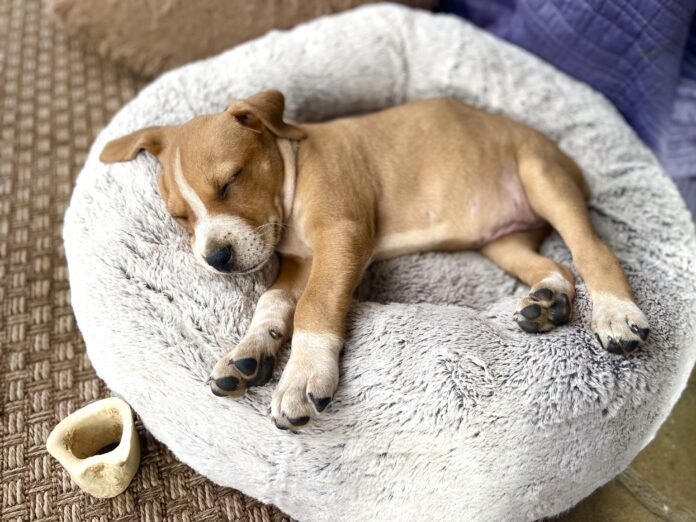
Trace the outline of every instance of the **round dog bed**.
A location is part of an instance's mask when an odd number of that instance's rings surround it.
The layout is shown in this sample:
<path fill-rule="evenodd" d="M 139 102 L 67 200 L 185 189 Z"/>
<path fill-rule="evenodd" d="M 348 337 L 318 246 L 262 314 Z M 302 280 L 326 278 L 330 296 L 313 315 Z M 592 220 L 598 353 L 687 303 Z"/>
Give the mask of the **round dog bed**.
<path fill-rule="evenodd" d="M 276 32 L 208 60 L 173 71 L 152 84 L 120 112 L 98 138 L 79 177 L 64 229 L 74 309 L 93 365 L 112 390 L 126 399 L 142 418 L 147 428 L 182 460 L 217 483 L 234 487 L 301 520 L 533 520 L 562 512 L 623 470 L 655 433 L 683 389 L 696 355 L 695 331 L 696 239 L 686 208 L 652 156 L 603 97 L 515 47 L 508 45 L 456 18 L 382 4 L 315 21 L 288 32 Z M 274 87 L 287 95 L 287 118 L 305 122 L 368 111 L 415 99 L 449 95 L 529 123 L 549 134 L 583 166 L 593 191 L 590 208 L 597 229 L 620 257 L 653 331 L 646 345 L 630 359 L 611 355 L 598 346 L 589 329 L 591 304 L 581 280 L 572 323 L 545 335 L 524 334 L 511 319 L 516 299 L 526 289 L 476 253 L 428 253 L 380 262 L 369 269 L 350 314 L 340 384 L 334 402 L 312 427 L 298 434 L 276 430 L 269 416 L 270 395 L 285 362 L 280 360 L 273 382 L 238 399 L 214 397 L 205 383 L 214 364 L 242 338 L 259 295 L 273 279 L 275 265 L 258 274 L 236 278 L 212 275 L 195 264 L 186 235 L 167 214 L 156 187 L 157 161 L 143 153 L 135 161 L 106 166 L 97 157 L 107 140 L 148 125 L 181 123 L 195 115 L 224 109 L 231 99 Z M 556 234 L 543 244 L 543 252 L 568 264 L 571 256 Z"/>

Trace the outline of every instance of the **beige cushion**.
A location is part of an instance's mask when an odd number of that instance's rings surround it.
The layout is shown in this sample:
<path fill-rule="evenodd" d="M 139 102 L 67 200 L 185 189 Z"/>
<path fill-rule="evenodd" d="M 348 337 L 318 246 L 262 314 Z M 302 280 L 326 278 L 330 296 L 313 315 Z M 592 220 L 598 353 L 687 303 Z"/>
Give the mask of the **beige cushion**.
<path fill-rule="evenodd" d="M 62 24 L 69 34 L 78 36 L 95 46 L 100 54 L 125 66 L 141 76 L 150 77 L 185 63 L 213 55 L 247 40 L 257 37 L 272 29 L 286 29 L 316 17 L 375 2 L 375 0 L 236 0 L 176 0 L 149 2 L 138 0 L 98 1 L 89 0 L 48 0 L 49 10 Z M 434 8 L 439 0 L 396 0 L 403 4 L 425 8 Z"/>

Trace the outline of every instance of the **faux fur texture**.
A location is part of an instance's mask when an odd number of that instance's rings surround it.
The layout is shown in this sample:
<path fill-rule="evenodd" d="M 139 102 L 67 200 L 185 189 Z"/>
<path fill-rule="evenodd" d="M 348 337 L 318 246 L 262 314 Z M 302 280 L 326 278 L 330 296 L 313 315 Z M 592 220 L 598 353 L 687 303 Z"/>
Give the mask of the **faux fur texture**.
<path fill-rule="evenodd" d="M 147 428 L 185 462 L 213 480 L 273 504 L 300 520 L 531 520 L 563 512 L 625 468 L 656 431 L 679 396 L 696 357 L 696 241 L 694 227 L 677 192 L 651 154 L 603 97 L 533 57 L 455 18 L 381 4 L 321 19 L 287 32 L 275 32 L 206 61 L 192 64 L 163 76 L 127 105 L 99 136 L 80 175 L 64 227 L 74 309 L 98 374 L 141 415 Z M 653 331 L 645 347 L 629 359 L 611 355 L 600 348 L 589 330 L 591 304 L 581 280 L 572 323 L 545 335 L 524 334 L 511 320 L 516 300 L 526 288 L 476 253 L 427 253 L 378 263 L 368 271 L 352 310 L 336 399 L 314 426 L 297 435 L 275 429 L 269 417 L 271 393 L 286 359 L 279 362 L 273 382 L 238 399 L 213 397 L 205 383 L 214 362 L 242 338 L 259 295 L 273 279 L 274 265 L 261 274 L 236 278 L 212 275 L 195 264 L 186 235 L 167 214 L 156 188 L 157 161 L 145 153 L 132 162 L 106 166 L 96 159 L 106 141 L 146 125 L 180 123 L 198 114 L 222 110 L 229 100 L 274 86 L 285 91 L 290 119 L 314 120 L 371 110 L 420 98 L 449 95 L 524 121 L 548 133 L 583 166 L 594 192 L 590 205 L 594 223 L 622 261 Z M 555 234 L 544 243 L 543 252 L 568 264 L 571 260 L 566 247 Z"/>

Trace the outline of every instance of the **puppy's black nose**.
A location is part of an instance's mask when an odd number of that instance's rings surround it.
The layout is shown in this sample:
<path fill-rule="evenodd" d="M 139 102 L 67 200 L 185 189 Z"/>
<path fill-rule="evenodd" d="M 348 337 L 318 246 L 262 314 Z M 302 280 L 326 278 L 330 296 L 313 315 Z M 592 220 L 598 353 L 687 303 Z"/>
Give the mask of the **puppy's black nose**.
<path fill-rule="evenodd" d="M 234 254 L 231 245 L 225 245 L 213 250 L 206 258 L 207 263 L 218 271 L 228 272 L 233 269 L 234 261 Z"/>

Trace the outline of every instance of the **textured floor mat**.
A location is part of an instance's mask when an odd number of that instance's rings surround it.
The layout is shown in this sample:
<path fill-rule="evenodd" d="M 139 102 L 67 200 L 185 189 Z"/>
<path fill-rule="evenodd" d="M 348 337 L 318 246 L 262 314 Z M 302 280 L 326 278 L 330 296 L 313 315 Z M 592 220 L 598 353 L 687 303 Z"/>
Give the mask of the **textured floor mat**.
<path fill-rule="evenodd" d="M 39 0 L 0 0 L 0 415 L 0 520 L 45 521 L 207 520 L 272 521 L 289 519 L 277 510 L 254 501 L 233 490 L 214 485 L 178 461 L 140 427 L 144 452 L 141 468 L 127 492 L 111 500 L 97 500 L 85 495 L 72 483 L 61 466 L 47 454 L 44 443 L 50 430 L 64 416 L 89 402 L 110 395 L 96 375 L 84 353 L 84 346 L 72 314 L 61 234 L 63 215 L 77 174 L 95 134 L 119 107 L 135 95 L 142 84 L 67 38 L 50 22 Z"/>

